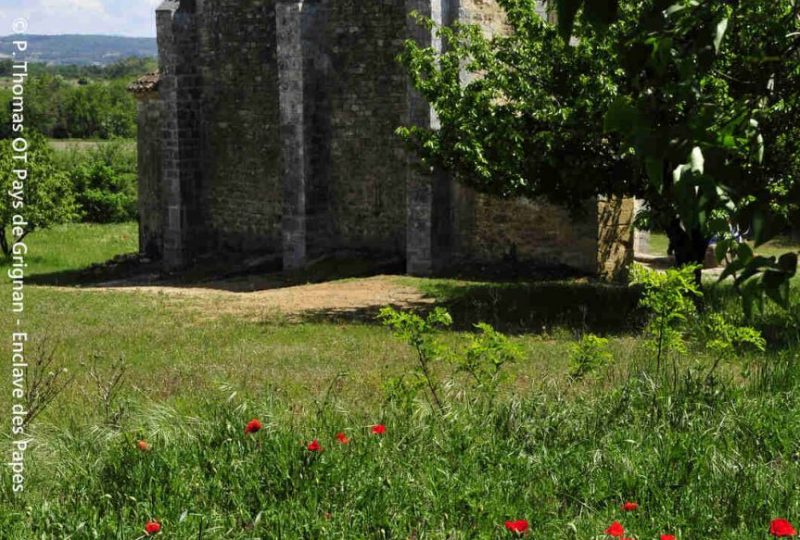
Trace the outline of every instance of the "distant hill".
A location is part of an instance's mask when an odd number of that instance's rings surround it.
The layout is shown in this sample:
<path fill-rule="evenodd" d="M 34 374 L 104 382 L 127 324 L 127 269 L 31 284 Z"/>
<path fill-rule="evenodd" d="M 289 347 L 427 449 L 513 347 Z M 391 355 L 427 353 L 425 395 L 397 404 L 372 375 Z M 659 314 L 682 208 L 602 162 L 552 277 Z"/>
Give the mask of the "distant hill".
<path fill-rule="evenodd" d="M 98 35 L 29 35 L 25 37 L 28 42 L 27 57 L 29 61 L 60 65 L 74 64 L 79 65 L 107 65 L 128 57 L 157 57 L 157 51 L 156 38 L 135 38 L 118 36 Z M 19 36 L 5 36 L 0 38 L 0 58 L 8 58 L 12 48 L 11 42 Z"/>

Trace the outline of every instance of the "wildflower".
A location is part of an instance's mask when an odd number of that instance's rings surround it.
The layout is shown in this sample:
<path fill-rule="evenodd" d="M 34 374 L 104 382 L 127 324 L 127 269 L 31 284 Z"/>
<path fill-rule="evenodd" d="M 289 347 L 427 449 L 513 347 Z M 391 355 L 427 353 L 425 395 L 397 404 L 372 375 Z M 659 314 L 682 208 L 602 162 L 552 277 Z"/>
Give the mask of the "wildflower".
<path fill-rule="evenodd" d="M 255 433 L 259 431 L 263 428 L 263 424 L 257 419 L 252 419 L 246 426 L 244 432 L 246 434 L 250 434 Z"/>
<path fill-rule="evenodd" d="M 624 529 L 622 525 L 618 521 L 614 521 L 605 531 L 605 535 L 606 534 L 613 537 L 623 537 L 624 533 Z"/>
<path fill-rule="evenodd" d="M 147 535 L 155 534 L 161 532 L 161 525 L 157 521 L 153 520 L 149 521 L 145 524 L 145 531 Z"/>
<path fill-rule="evenodd" d="M 518 520 L 514 521 L 505 521 L 505 527 L 508 531 L 519 534 L 523 534 L 527 532 L 529 528 L 529 523 L 525 520 Z"/>
<path fill-rule="evenodd" d="M 771 521 L 769 532 L 772 536 L 779 537 L 788 537 L 797 536 L 797 532 L 790 522 L 781 518 L 777 518 Z"/>
<path fill-rule="evenodd" d="M 137 447 L 140 451 L 145 452 L 149 452 L 151 449 L 151 445 L 145 440 L 139 440 L 137 443 Z"/>
<path fill-rule="evenodd" d="M 372 433 L 377 435 L 381 435 L 385 434 L 386 430 L 385 424 L 384 426 L 383 424 L 380 424 L 372 426 L 371 431 Z"/>
<path fill-rule="evenodd" d="M 669 534 L 664 534 L 660 536 L 660 540 L 677 540 L 676 536 Z"/>
<path fill-rule="evenodd" d="M 322 450 L 321 446 L 318 441 L 316 439 L 309 443 L 307 447 L 308 451 L 313 452 L 319 452 Z"/>
<path fill-rule="evenodd" d="M 626 501 L 622 506 L 622 510 L 628 512 L 637 510 L 639 506 L 638 503 L 630 501 Z"/>
<path fill-rule="evenodd" d="M 342 444 L 347 444 L 351 441 L 350 440 L 346 435 L 344 432 L 338 432 L 335 437 Z"/>

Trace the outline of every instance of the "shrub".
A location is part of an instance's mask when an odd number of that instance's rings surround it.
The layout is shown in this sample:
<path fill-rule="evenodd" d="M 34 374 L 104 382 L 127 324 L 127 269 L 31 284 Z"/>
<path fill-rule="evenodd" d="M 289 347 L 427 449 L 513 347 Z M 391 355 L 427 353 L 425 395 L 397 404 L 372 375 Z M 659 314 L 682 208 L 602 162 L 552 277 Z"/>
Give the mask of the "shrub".
<path fill-rule="evenodd" d="M 607 365 L 612 362 L 613 356 L 608 349 L 608 339 L 600 337 L 590 333 L 583 336 L 580 341 L 573 345 L 570 354 L 570 377 L 575 380 L 579 380 Z"/>
<path fill-rule="evenodd" d="M 27 163 L 28 179 L 20 186 L 18 176 L 13 171 L 20 166 L 14 159 L 14 154 L 10 140 L 0 140 L 0 188 L 4 195 L 0 199 L 0 247 L 6 256 L 10 249 L 7 235 L 12 224 L 14 214 L 21 215 L 27 223 L 25 234 L 12 240 L 21 240 L 25 235 L 33 230 L 71 221 L 77 217 L 78 211 L 73 188 L 67 175 L 56 167 L 53 151 L 44 137 L 36 133 L 27 135 L 28 149 L 28 159 Z M 15 199 L 11 193 L 18 193 L 22 199 Z"/>
<path fill-rule="evenodd" d="M 79 207 L 81 220 L 85 222 L 100 223 L 115 223 L 135 220 L 137 216 L 137 168 L 135 151 L 130 144 L 120 140 L 107 143 L 101 143 L 89 149 L 73 148 L 63 151 L 58 158 L 60 168 L 67 172 L 71 179 Z"/>
<path fill-rule="evenodd" d="M 702 295 L 695 280 L 696 266 L 689 265 L 679 268 L 669 269 L 663 272 L 649 270 L 640 265 L 633 265 L 633 282 L 642 286 L 643 295 L 639 305 L 648 311 L 650 318 L 645 330 L 649 338 L 659 373 L 666 357 L 672 352 L 685 352 L 685 339 L 689 321 L 696 313 L 695 301 Z"/>
<path fill-rule="evenodd" d="M 129 175 L 116 173 L 110 166 L 97 162 L 89 162 L 75 170 L 72 174 L 72 179 L 78 203 L 81 209 L 81 221 L 97 223 L 110 223 L 130 221 L 136 219 L 137 214 L 135 185 Z"/>

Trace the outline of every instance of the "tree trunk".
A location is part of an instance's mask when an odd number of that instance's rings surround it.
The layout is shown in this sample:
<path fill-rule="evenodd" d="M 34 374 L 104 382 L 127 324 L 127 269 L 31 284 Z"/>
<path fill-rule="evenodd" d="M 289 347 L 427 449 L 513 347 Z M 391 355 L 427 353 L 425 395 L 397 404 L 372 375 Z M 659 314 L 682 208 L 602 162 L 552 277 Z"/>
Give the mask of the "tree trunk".
<path fill-rule="evenodd" d="M 7 239 L 6 234 L 5 228 L 0 228 L 0 250 L 2 250 L 2 254 L 8 258 L 11 254 L 10 246 Z"/>
<path fill-rule="evenodd" d="M 703 235 L 699 228 L 695 228 L 687 232 L 681 225 L 679 220 L 675 218 L 665 230 L 669 239 L 669 252 L 675 255 L 676 266 L 681 267 L 689 264 L 701 266 L 695 271 L 695 281 L 699 285 L 701 281 L 701 271 L 705 261 L 706 252 L 710 242 L 710 239 Z"/>

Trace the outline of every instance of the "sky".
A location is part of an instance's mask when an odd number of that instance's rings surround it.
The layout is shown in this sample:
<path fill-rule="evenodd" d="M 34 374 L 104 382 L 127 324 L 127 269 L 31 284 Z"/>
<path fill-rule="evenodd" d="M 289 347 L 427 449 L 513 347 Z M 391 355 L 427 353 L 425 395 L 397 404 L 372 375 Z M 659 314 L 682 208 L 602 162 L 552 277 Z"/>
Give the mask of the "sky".
<path fill-rule="evenodd" d="M 107 34 L 137 37 L 155 37 L 155 9 L 163 0 L 0 0 L 0 36 L 13 33 L 12 28 L 19 18 L 27 19 L 28 34 Z"/>

